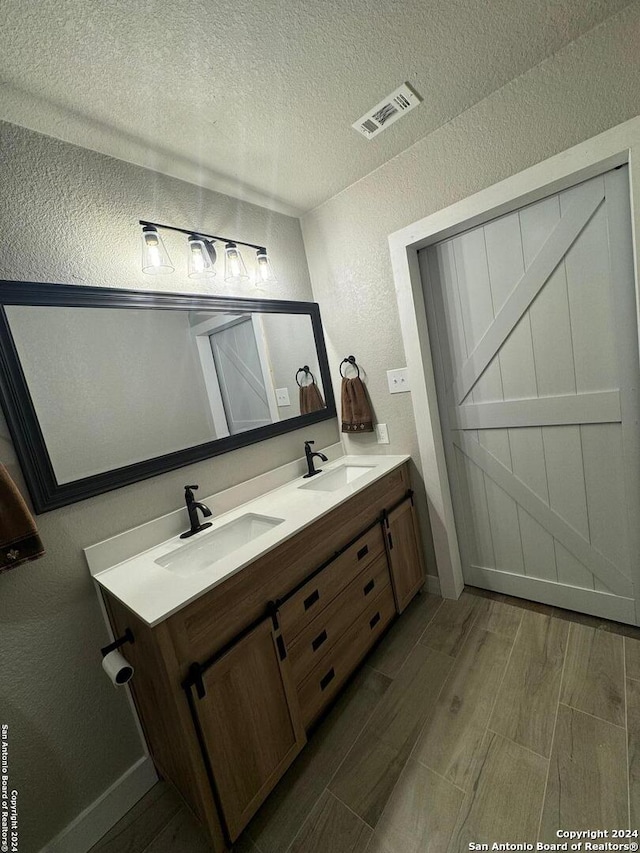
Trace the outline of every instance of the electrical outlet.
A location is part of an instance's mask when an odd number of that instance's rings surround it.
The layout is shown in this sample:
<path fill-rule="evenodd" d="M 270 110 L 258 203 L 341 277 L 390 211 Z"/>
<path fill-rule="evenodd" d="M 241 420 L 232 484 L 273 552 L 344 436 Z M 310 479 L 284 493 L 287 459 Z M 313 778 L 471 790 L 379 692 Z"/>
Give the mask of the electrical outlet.
<path fill-rule="evenodd" d="M 376 430 L 377 442 L 379 444 L 389 444 L 389 440 L 388 429 L 386 424 L 376 424 L 375 429 Z"/>
<path fill-rule="evenodd" d="M 280 407 L 289 406 L 291 405 L 290 400 L 288 388 L 284 386 L 284 388 L 275 389 L 277 405 Z"/>
<path fill-rule="evenodd" d="M 387 371 L 388 384 L 390 393 L 398 393 L 410 391 L 407 367 L 398 369 L 390 370 Z"/>

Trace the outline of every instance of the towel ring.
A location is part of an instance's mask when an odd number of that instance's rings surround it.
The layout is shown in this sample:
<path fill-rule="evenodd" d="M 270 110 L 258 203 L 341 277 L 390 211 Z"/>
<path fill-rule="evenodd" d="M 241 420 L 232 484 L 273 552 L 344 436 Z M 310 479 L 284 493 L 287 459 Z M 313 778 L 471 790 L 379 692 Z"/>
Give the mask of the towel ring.
<path fill-rule="evenodd" d="M 344 378 L 346 378 L 342 371 L 342 364 L 349 364 L 357 370 L 357 377 L 360 378 L 360 370 L 356 362 L 355 356 L 349 355 L 348 357 L 344 358 L 340 364 L 339 371 L 340 369 L 340 375 Z"/>
<path fill-rule="evenodd" d="M 314 375 L 310 370 L 308 366 L 305 365 L 304 367 L 298 369 L 295 376 L 296 382 L 299 387 L 308 387 L 301 384 L 298 380 L 298 374 L 302 372 L 307 375 L 311 376 L 311 383 L 308 383 L 308 385 L 312 384 L 316 384 Z"/>

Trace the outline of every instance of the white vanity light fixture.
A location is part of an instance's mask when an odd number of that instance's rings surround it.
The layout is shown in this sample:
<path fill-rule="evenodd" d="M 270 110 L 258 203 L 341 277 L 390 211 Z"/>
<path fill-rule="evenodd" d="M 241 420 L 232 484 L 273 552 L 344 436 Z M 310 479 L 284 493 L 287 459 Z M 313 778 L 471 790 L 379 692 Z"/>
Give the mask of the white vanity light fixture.
<path fill-rule="evenodd" d="M 142 272 L 153 275 L 173 272 L 175 268 L 170 259 L 158 230 L 163 229 L 187 235 L 188 252 L 187 257 L 187 270 L 189 278 L 200 279 L 212 278 L 216 276 L 215 266 L 218 256 L 213 242 L 225 243 L 224 262 L 224 280 L 228 283 L 240 283 L 250 278 L 238 245 L 253 248 L 256 252 L 256 268 L 255 282 L 257 286 L 267 283 L 277 282 L 265 247 L 238 240 L 143 220 L 139 220 L 142 230 Z"/>
<path fill-rule="evenodd" d="M 142 237 L 142 271 L 147 274 L 156 275 L 165 274 L 173 272 L 175 268 L 172 264 L 161 237 L 158 232 L 156 227 L 151 224 L 145 224 L 143 228 Z"/>

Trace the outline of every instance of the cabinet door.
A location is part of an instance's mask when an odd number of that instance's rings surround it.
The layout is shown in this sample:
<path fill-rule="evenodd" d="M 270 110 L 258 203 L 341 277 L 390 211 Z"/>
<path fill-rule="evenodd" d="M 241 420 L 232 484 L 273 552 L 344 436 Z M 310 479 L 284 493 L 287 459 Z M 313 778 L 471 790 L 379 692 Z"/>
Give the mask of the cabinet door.
<path fill-rule="evenodd" d="M 383 523 L 386 536 L 386 543 L 393 589 L 398 613 L 402 612 L 424 582 L 425 572 L 421 543 L 416 514 L 411 497 L 407 499 L 390 512 Z"/>
<path fill-rule="evenodd" d="M 296 694 L 293 688 L 284 644 L 271 619 L 266 619 L 241 639 L 203 672 L 200 693 L 194 700 L 201 736 L 230 840 L 235 841 L 252 816 L 302 748 L 306 740 Z"/>

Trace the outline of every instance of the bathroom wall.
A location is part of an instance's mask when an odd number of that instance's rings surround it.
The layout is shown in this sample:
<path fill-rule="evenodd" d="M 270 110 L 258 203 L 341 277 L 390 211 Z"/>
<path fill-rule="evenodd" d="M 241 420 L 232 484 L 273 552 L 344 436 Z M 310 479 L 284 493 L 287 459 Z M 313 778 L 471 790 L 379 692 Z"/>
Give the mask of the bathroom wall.
<path fill-rule="evenodd" d="M 37 517 L 47 556 L 0 576 L 0 718 L 10 726 L 11 779 L 19 794 L 20 853 L 33 853 L 63 829 L 141 756 L 141 747 L 124 691 L 116 691 L 101 673 L 99 649 L 108 639 L 82 548 L 181 506 L 184 483 L 197 482 L 205 496 L 301 456 L 304 439 L 312 437 L 321 446 L 333 443 L 338 437 L 336 422 L 327 422 L 129 486 Z M 280 281 L 268 291 L 272 297 L 311 301 L 312 297 L 299 221 L 219 194 L 4 123 L 0 123 L 0 235 L 0 279 L 8 279 L 180 291 L 206 290 L 186 279 L 182 241 L 166 241 L 178 271 L 169 277 L 149 278 L 140 272 L 139 217 L 232 236 L 268 246 Z M 0 458 L 27 495 L 4 420 L 0 416 Z M 239 295 L 255 293 L 247 285 Z M 219 284 L 212 292 L 228 292 Z"/>
<path fill-rule="evenodd" d="M 368 387 L 377 420 L 388 424 L 390 445 L 375 445 L 375 436 L 344 436 L 345 444 L 350 452 L 418 453 L 416 430 L 409 393 L 389 395 L 385 371 L 405 365 L 387 238 L 393 232 L 640 113 L 640 2 L 634 2 L 621 12 L 419 142 L 302 218 L 302 225 L 314 294 L 322 309 L 330 364 L 352 352 L 367 372 Z M 425 103 L 418 109 L 429 109 L 429 91 L 424 92 Z M 430 542 L 427 519 L 423 518 L 426 543 Z M 430 554 L 428 571 L 435 574 L 435 561 Z M 375 145 L 375 141 L 363 140 L 362 145 Z"/>
<path fill-rule="evenodd" d="M 278 408 L 282 419 L 300 415 L 299 390 L 295 376 L 295 370 L 299 367 L 308 366 L 322 394 L 323 388 L 313 338 L 313 330 L 310 318 L 306 315 L 292 318 L 277 314 L 264 314 L 263 321 L 274 388 L 288 388 L 290 405 Z M 304 375 L 300 373 L 299 380 L 306 383 Z M 292 371 L 291 364 L 296 365 Z M 336 365 L 330 365 L 334 370 Z"/>

